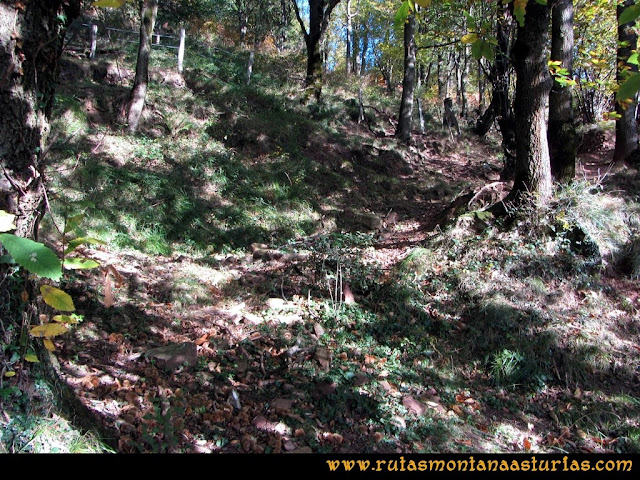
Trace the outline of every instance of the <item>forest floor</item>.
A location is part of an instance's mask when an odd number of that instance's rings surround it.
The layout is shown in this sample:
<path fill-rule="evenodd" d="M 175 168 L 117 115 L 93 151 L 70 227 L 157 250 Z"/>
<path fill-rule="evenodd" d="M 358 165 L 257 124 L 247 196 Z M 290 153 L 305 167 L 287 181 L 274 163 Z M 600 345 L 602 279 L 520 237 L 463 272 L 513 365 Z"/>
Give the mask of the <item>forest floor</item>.
<path fill-rule="evenodd" d="M 482 213 L 483 202 L 497 200 L 510 186 L 499 182 L 503 156 L 495 138 L 478 139 L 464 127 L 461 138 L 438 126 L 437 118 L 407 147 L 393 139 L 393 110 L 381 103 L 365 109 L 368 121 L 357 123 L 357 104 L 345 88 L 327 87 L 322 106 L 301 106 L 297 87 L 273 86 L 267 74 L 251 86 L 240 85 L 228 71 L 187 71 L 185 83 L 172 84 L 160 70 L 150 93 L 142 136 L 126 137 L 113 123 L 116 100 L 126 91 L 127 79 L 98 75 L 85 60 L 66 59 L 51 149 L 51 217 L 44 225 L 47 243 L 64 250 L 54 224 L 62 230 L 65 218 L 85 211 L 83 238 L 99 238 L 104 244 L 86 241 L 81 253 L 101 263 L 101 269 L 74 272 L 63 283 L 84 320 L 56 340 L 60 376 L 103 437 L 119 452 L 304 452 L 308 453 L 541 452 L 636 452 L 640 450 L 640 298 L 633 255 L 640 215 L 638 171 L 628 166 L 610 170 L 612 131 L 580 157 L 577 183 L 558 193 L 548 213 L 520 215 L 509 226 Z M 466 215 L 445 217 L 454 200 L 480 192 L 486 193 Z"/>

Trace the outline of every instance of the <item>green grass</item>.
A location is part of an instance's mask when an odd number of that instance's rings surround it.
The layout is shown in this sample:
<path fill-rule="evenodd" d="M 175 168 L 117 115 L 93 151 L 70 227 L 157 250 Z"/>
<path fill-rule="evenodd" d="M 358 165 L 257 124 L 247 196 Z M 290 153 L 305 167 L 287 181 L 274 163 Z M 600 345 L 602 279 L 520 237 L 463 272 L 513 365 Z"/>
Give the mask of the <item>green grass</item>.
<path fill-rule="evenodd" d="M 101 442 L 96 435 L 90 432 L 83 433 L 77 430 L 69 420 L 56 414 L 53 407 L 56 400 L 52 391 L 44 382 L 38 380 L 33 383 L 33 391 L 30 398 L 24 394 L 13 398 L 13 404 L 9 407 L 5 404 L 5 415 L 0 433 L 0 452 L 5 453 L 114 453 L 113 449 Z"/>
<path fill-rule="evenodd" d="M 250 86 L 244 85 L 244 57 L 239 53 L 223 62 L 200 61 L 184 74 L 190 89 L 178 90 L 153 84 L 149 93 L 150 112 L 139 136 L 126 136 L 114 129 L 89 125 L 80 100 L 67 92 L 57 103 L 57 112 L 65 121 L 53 126 L 65 139 L 51 151 L 61 169 L 50 174 L 53 217 L 59 224 L 67 212 L 86 211 L 85 234 L 103 239 L 111 251 L 132 251 L 157 264 L 165 257 L 186 253 L 185 264 L 171 263 L 171 272 L 155 279 L 145 300 L 163 302 L 179 313 L 198 307 L 242 305 L 267 321 L 250 327 L 262 335 L 267 346 L 246 339 L 238 341 L 244 352 L 262 362 L 258 375 L 277 380 L 259 389 L 264 398 L 278 398 L 286 384 L 300 399 L 288 424 L 312 433 L 324 428 L 344 435 L 363 427 L 362 451 L 393 451 L 402 443 L 417 452 L 472 451 L 480 445 L 457 441 L 481 428 L 489 448 L 515 444 L 531 433 L 519 424 L 549 418 L 548 405 L 563 405 L 558 417 L 563 425 L 600 437 L 619 433 L 623 451 L 638 451 L 638 403 L 630 396 L 613 396 L 598 385 L 601 376 L 630 378 L 637 366 L 633 357 L 618 353 L 632 351 L 615 318 L 623 318 L 614 295 L 601 276 L 603 269 L 577 249 L 576 231 L 581 231 L 597 245 L 605 268 L 614 264 L 637 235 L 640 215 L 633 199 L 607 195 L 599 185 L 579 181 L 557 192 L 548 211 L 522 213 L 508 227 L 488 217 L 484 231 L 474 228 L 475 215 L 467 215 L 406 251 L 394 265 L 381 267 L 373 233 L 329 231 L 339 224 L 339 214 L 352 206 L 379 212 L 421 196 L 440 201 L 454 195 L 463 186 L 433 172 L 418 180 L 398 177 L 390 165 L 403 165 L 403 148 L 356 135 L 344 135 L 358 90 L 335 79 L 325 90 L 326 102 L 312 107 L 299 104 L 296 85 L 279 79 L 278 67 L 283 60 L 260 57 L 261 69 Z M 309 254 L 291 270 L 257 263 L 243 267 L 251 242 Z M 290 323 L 279 322 L 279 312 L 266 312 L 259 306 L 266 296 L 298 297 L 293 311 L 302 321 Z M 239 375 L 239 358 L 220 343 L 220 371 L 211 374 L 223 384 Z M 377 86 L 366 86 L 364 95 L 382 109 L 395 110 L 397 99 L 385 95 Z M 339 301 L 334 290 L 339 281 L 348 282 L 359 300 L 353 305 Z M 430 406 L 427 415 L 412 414 L 405 399 L 410 396 Z M 320 435 L 310 434 L 313 451 L 336 451 Z M 326 368 L 314 356 L 320 347 L 331 351 L 331 362 Z M 138 449 L 167 450 L 150 437 Z M 170 327 L 180 332 L 186 317 L 174 316 Z M 325 395 L 318 385 L 334 382 L 334 392 Z M 288 352 L 296 345 L 304 353 L 271 355 L 264 352 Z M 21 446 L 41 435 L 29 432 Z M 220 289 L 223 299 L 214 298 L 212 286 Z M 41 427 L 22 425 L 23 431 L 34 432 Z M 314 323 L 325 332 L 317 340 Z M 220 443 L 226 445 L 229 435 L 220 433 Z M 246 281 L 254 273 L 260 274 L 256 283 Z M 51 234 L 50 217 L 42 225 Z M 578 395 L 589 385 L 589 395 Z"/>

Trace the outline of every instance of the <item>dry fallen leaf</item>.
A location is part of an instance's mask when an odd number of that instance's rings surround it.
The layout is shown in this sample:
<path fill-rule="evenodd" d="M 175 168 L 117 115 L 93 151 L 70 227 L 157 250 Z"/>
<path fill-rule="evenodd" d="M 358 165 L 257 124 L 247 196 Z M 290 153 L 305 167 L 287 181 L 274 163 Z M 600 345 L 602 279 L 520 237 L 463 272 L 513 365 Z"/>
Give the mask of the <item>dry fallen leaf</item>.
<path fill-rule="evenodd" d="M 115 302 L 112 290 L 112 283 L 111 278 L 108 273 L 105 273 L 104 280 L 104 298 L 103 303 L 105 307 L 109 308 L 113 306 Z"/>
<path fill-rule="evenodd" d="M 313 327 L 315 333 L 318 338 L 324 335 L 325 331 L 323 327 L 318 323 L 316 322 Z"/>
<path fill-rule="evenodd" d="M 324 347 L 317 347 L 315 354 L 315 358 L 320 364 L 323 370 L 326 372 L 330 370 L 331 362 L 331 353 L 328 348 Z"/>
<path fill-rule="evenodd" d="M 284 398 L 277 398 L 270 402 L 270 407 L 275 410 L 284 411 L 290 410 L 292 408 L 293 402 L 292 400 Z"/>

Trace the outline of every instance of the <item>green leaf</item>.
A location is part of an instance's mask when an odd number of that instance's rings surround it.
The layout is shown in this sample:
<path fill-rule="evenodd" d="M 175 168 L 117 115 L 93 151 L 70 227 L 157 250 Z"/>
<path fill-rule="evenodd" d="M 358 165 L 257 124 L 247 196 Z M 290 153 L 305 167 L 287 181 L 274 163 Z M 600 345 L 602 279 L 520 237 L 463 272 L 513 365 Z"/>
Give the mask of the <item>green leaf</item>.
<path fill-rule="evenodd" d="M 15 215 L 10 214 L 4 210 L 0 210 L 0 232 L 6 232 L 15 229 L 16 227 L 14 223 Z"/>
<path fill-rule="evenodd" d="M 95 0 L 92 4 L 93 7 L 119 8 L 126 3 L 127 0 Z"/>
<path fill-rule="evenodd" d="M 415 3 L 421 7 L 425 8 L 429 6 L 432 2 L 432 0 L 415 0 Z"/>
<path fill-rule="evenodd" d="M 72 315 L 56 315 L 52 317 L 53 321 L 61 323 L 70 323 L 75 324 L 79 323 L 78 316 L 74 314 Z"/>
<path fill-rule="evenodd" d="M 70 241 L 64 253 L 69 253 L 71 252 L 80 245 L 85 244 L 100 244 L 104 245 L 106 243 L 96 238 L 88 237 L 80 237 Z"/>
<path fill-rule="evenodd" d="M 39 359 L 38 359 L 37 355 L 33 354 L 26 354 L 24 358 L 27 362 L 34 363 L 39 363 Z"/>
<path fill-rule="evenodd" d="M 634 96 L 640 89 L 640 73 L 632 73 L 619 88 L 616 94 L 616 101 L 620 102 L 621 101 L 628 99 Z"/>
<path fill-rule="evenodd" d="M 474 17 L 469 14 L 469 13 L 465 11 L 463 13 L 466 19 L 467 25 L 469 29 L 474 30 L 476 29 L 476 23 Z"/>
<path fill-rule="evenodd" d="M 476 42 L 472 44 L 471 53 L 472 53 L 472 57 L 476 60 L 480 60 L 482 57 L 482 42 L 480 41 L 476 41 Z"/>
<path fill-rule="evenodd" d="M 411 9 L 411 5 L 409 1 L 404 1 L 396 13 L 394 19 L 394 27 L 398 28 L 404 25 L 409 15 Z"/>
<path fill-rule="evenodd" d="M 59 289 L 49 285 L 42 285 L 40 289 L 44 302 L 48 305 L 58 310 L 65 312 L 70 312 L 76 310 L 71 296 Z"/>
<path fill-rule="evenodd" d="M 67 258 L 64 262 L 64 268 L 72 270 L 79 269 L 90 269 L 98 267 L 100 264 L 94 260 L 85 258 Z"/>
<path fill-rule="evenodd" d="M 640 15 L 640 4 L 635 4 L 630 6 L 623 10 L 618 20 L 618 24 L 621 25 L 634 22 Z"/>
<path fill-rule="evenodd" d="M 80 214 L 73 216 L 66 219 L 65 227 L 63 233 L 67 233 L 73 230 L 79 226 L 84 219 L 84 214 Z"/>
<path fill-rule="evenodd" d="M 494 50 L 490 42 L 482 40 L 484 41 L 480 42 L 482 43 L 482 56 L 491 62 L 494 61 L 495 57 Z"/>
<path fill-rule="evenodd" d="M 53 251 L 44 245 L 44 244 L 10 234 L 0 234 L 0 242 L 17 263 L 30 272 L 52 280 L 58 280 L 62 274 L 61 262 Z"/>
<path fill-rule="evenodd" d="M 526 5 L 528 0 L 514 0 L 514 15 L 520 27 L 524 27 L 524 21 L 526 13 Z"/>
<path fill-rule="evenodd" d="M 0 256 L 0 263 L 7 264 L 14 264 L 15 262 L 13 258 L 9 255 L 4 255 Z"/>
<path fill-rule="evenodd" d="M 7 378 L 8 378 L 12 377 L 16 375 L 16 372 L 14 371 L 8 371 L 3 375 Z"/>
<path fill-rule="evenodd" d="M 493 61 L 495 57 L 494 50 L 491 43 L 487 41 L 481 39 L 473 43 L 471 51 L 473 59 L 479 60 L 483 57 L 490 61 Z"/>

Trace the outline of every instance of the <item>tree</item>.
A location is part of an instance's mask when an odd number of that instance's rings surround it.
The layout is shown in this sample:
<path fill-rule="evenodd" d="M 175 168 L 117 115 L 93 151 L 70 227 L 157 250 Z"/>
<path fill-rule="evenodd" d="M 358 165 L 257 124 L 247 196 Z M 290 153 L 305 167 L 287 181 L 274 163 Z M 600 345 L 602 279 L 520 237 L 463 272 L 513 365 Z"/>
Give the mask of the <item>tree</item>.
<path fill-rule="evenodd" d="M 552 175 L 555 180 L 561 182 L 568 182 L 574 179 L 575 173 L 575 163 L 579 142 L 579 138 L 575 128 L 572 91 L 573 55 L 574 42 L 573 27 L 573 0 L 554 0 L 551 4 L 552 18 L 551 61 L 557 73 L 549 98 L 548 140 Z"/>
<path fill-rule="evenodd" d="M 638 149 L 638 136 L 636 116 L 637 96 L 637 91 L 630 98 L 616 102 L 616 112 L 618 116 L 616 123 L 616 136 L 613 162 L 624 162 L 630 160 L 632 156 Z M 631 63 L 629 59 L 637 47 L 638 36 L 635 30 L 635 20 L 618 25 L 617 73 L 617 80 L 620 85 L 626 80 L 630 73 L 638 73 L 638 68 L 637 62 Z M 625 9 L 635 4 L 634 0 L 625 0 L 624 3 L 618 5 L 616 9 L 618 20 Z"/>
<path fill-rule="evenodd" d="M 81 0 L 20 1 L 16 0 L 3 1 L 0 5 L 0 113 L 2 127 L 0 131 L 0 208 L 16 215 L 16 234 L 23 237 L 37 237 L 37 229 L 42 210 L 44 194 L 44 177 L 43 168 L 50 117 L 52 112 L 55 88 L 58 78 L 59 64 L 66 27 L 80 14 Z"/>
<path fill-rule="evenodd" d="M 395 134 L 398 138 L 407 143 L 411 139 L 415 78 L 416 50 L 415 37 L 415 27 L 416 19 L 414 13 L 410 13 L 404 25 L 404 68 L 402 96 L 400 106 L 399 119 Z"/>
<path fill-rule="evenodd" d="M 139 124 L 144 107 L 149 80 L 149 63 L 151 52 L 152 37 L 158 9 L 158 0 L 141 0 L 139 4 L 140 6 L 140 35 L 134 84 L 128 98 L 123 107 L 121 114 L 122 123 L 127 123 L 127 130 L 132 134 L 138 130 Z"/>
<path fill-rule="evenodd" d="M 574 92 L 578 110 L 582 121 L 587 124 L 592 124 L 603 118 L 603 114 L 614 108 L 611 104 L 611 99 L 614 91 L 617 86 L 615 81 L 617 37 L 616 0 L 574 0 L 574 21 L 575 43 L 573 63 L 574 78 L 577 82 Z"/>
<path fill-rule="evenodd" d="M 351 0 L 346 0 L 346 7 L 345 5 L 346 13 L 346 40 L 345 63 L 345 69 L 347 76 L 351 73 L 353 64 L 352 63 L 352 54 L 353 32 L 353 16 L 351 12 Z"/>
<path fill-rule="evenodd" d="M 320 100 L 323 80 L 323 58 L 321 49 L 324 37 L 327 30 L 331 13 L 340 0 L 308 0 L 309 10 L 309 30 L 307 31 L 296 0 L 292 0 L 296 16 L 303 34 L 307 50 L 307 69 L 305 81 L 305 86 L 309 94 L 313 94 L 316 100 Z"/>
<path fill-rule="evenodd" d="M 487 134 L 496 119 L 502 138 L 502 145 L 506 161 L 502 176 L 504 180 L 512 178 L 515 159 L 515 125 L 512 98 L 510 94 L 513 74 L 512 55 L 513 41 L 515 30 L 512 14 L 506 6 L 500 5 L 496 11 L 495 31 L 497 44 L 495 50 L 494 59 L 488 74 L 492 89 L 492 95 L 490 103 L 483 115 L 478 119 L 474 131 L 478 135 L 483 136 Z"/>
<path fill-rule="evenodd" d="M 516 143 L 516 157 L 514 185 L 506 201 L 520 202 L 523 198 L 523 194 L 528 193 L 537 198 L 538 203 L 543 204 L 551 194 L 551 175 L 545 115 L 546 111 L 546 104 L 552 83 L 548 68 L 546 49 L 550 16 L 549 5 L 542 5 L 536 0 L 530 0 L 526 6 L 526 19 L 520 18 L 513 52 L 514 64 L 517 76 L 514 106 Z"/>

